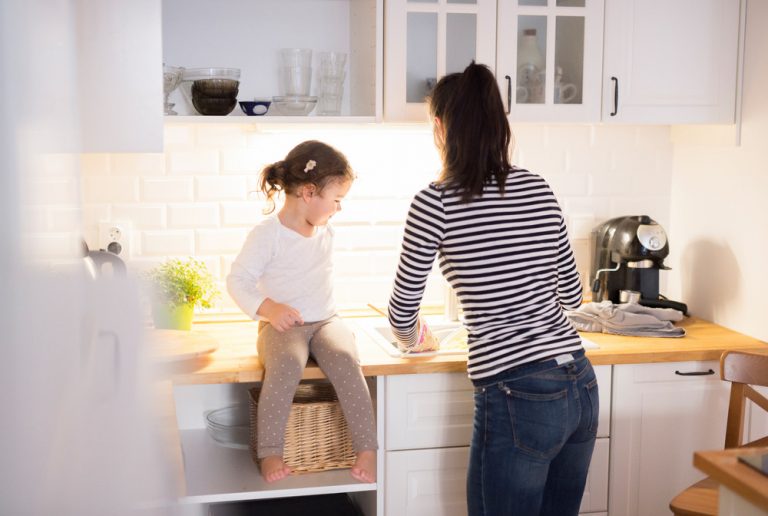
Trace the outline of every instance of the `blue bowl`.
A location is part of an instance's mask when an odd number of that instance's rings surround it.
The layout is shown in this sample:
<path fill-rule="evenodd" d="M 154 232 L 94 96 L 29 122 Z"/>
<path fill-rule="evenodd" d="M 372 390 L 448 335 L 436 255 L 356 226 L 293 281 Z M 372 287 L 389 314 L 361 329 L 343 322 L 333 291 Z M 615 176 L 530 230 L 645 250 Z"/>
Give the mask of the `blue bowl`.
<path fill-rule="evenodd" d="M 271 104 L 271 100 L 257 100 L 253 101 L 240 101 L 239 104 L 242 110 L 246 115 L 251 116 L 262 116 L 266 114 Z"/>

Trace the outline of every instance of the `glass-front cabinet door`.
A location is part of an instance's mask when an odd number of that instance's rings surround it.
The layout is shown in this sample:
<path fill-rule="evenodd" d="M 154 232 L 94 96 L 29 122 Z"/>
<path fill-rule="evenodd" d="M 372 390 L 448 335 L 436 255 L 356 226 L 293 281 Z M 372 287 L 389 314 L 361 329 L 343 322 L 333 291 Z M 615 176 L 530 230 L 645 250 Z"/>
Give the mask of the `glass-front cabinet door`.
<path fill-rule="evenodd" d="M 384 115 L 386 121 L 428 121 L 424 99 L 439 78 L 450 73 L 462 71 L 473 59 L 494 69 L 496 37 L 496 0 L 386 0 L 385 5 Z"/>
<path fill-rule="evenodd" d="M 552 121 L 559 122 L 595 122 L 600 121 L 602 56 L 603 0 L 498 0 L 497 78 L 512 123 L 522 121 L 535 122 Z"/>

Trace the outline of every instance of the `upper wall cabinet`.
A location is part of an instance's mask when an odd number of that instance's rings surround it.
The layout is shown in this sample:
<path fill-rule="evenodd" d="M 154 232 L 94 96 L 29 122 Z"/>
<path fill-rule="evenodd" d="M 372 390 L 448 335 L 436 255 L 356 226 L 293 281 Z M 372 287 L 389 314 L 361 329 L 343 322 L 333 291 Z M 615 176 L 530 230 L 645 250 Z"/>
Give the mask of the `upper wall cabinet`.
<path fill-rule="evenodd" d="M 168 65 L 190 68 L 235 68 L 240 69 L 238 101 L 296 94 L 286 81 L 299 81 L 302 93 L 307 83 L 309 96 L 320 97 L 321 78 L 342 77 L 340 114 L 320 116 L 316 107 L 308 116 L 272 116 L 276 111 L 271 108 L 266 116 L 248 118 L 258 122 L 280 121 L 372 121 L 381 119 L 382 78 L 383 0 L 224 0 L 215 2 L 208 0 L 162 0 L 162 60 Z M 289 77 L 281 67 L 281 50 L 291 48 L 312 50 L 311 63 Z M 183 93 L 186 89 L 184 83 L 172 94 L 170 99 L 180 116 L 166 116 L 167 121 L 183 119 L 183 115 L 198 115 L 191 102 Z M 336 70 L 331 74 L 321 69 L 321 52 L 346 53 L 342 76 Z M 245 116 L 237 106 L 227 117 L 208 116 L 204 119 L 243 121 Z M 327 80 L 325 86 L 336 86 L 335 81 Z M 304 74 L 306 68 L 310 69 L 310 75 Z"/>
<path fill-rule="evenodd" d="M 157 0 L 137 0 L 126 2 L 119 0 L 83 0 L 76 3 L 80 125 L 82 138 L 81 151 L 89 152 L 161 152 L 163 145 L 161 34 L 161 10 Z"/>
<path fill-rule="evenodd" d="M 504 0 L 499 2 L 498 15 L 497 79 L 512 122 L 597 122 L 600 118 L 603 12 L 603 0 Z"/>
<path fill-rule="evenodd" d="M 612 122 L 673 124 L 680 123 L 734 123 L 737 74 L 740 1 L 734 0 L 608 0 L 606 4 L 603 91 L 603 121 Z"/>
<path fill-rule="evenodd" d="M 386 0 L 385 11 L 384 116 L 387 121 L 428 121 L 424 99 L 439 78 L 447 74 L 462 71 L 472 60 L 493 67 L 495 62 L 495 34 L 496 0 Z"/>

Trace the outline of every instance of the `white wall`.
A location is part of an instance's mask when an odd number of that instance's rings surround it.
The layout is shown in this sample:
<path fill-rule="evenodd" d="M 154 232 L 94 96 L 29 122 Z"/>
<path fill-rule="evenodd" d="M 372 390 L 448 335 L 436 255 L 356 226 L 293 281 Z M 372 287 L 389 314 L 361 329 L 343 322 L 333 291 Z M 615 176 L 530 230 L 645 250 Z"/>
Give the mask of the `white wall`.
<path fill-rule="evenodd" d="M 768 96 L 765 92 L 768 76 L 765 56 L 768 51 L 768 35 L 763 25 L 768 18 L 768 2 L 749 0 L 748 7 L 744 68 L 743 113 L 741 143 L 737 146 L 734 127 L 678 127 L 673 129 L 674 154 L 672 179 L 670 240 L 672 248 L 670 265 L 679 271 L 669 293 L 687 302 L 693 314 L 768 342 L 768 327 L 765 323 L 768 305 L 768 190 Z"/>
<path fill-rule="evenodd" d="M 435 178 L 440 164 L 428 125 L 353 125 L 349 126 L 249 124 L 190 124 L 174 122 L 165 124 L 165 154 L 84 154 L 82 181 L 85 235 L 92 247 L 96 245 L 99 220 L 128 221 L 133 225 L 129 269 L 138 270 L 153 266 L 167 257 L 193 255 L 203 259 L 221 280 L 226 274 L 250 227 L 261 217 L 262 202 L 248 192 L 256 189 L 258 170 L 265 164 L 280 159 L 298 142 L 311 138 L 325 140 L 346 153 L 359 177 L 333 223 L 337 227 L 336 294 L 342 308 L 385 303 L 391 286 L 408 205 L 414 193 Z M 539 126 L 527 125 L 513 128 L 517 141 L 515 162 L 542 175 L 552 184 L 566 213 L 581 272 L 586 276 L 589 265 L 589 233 L 592 227 L 610 217 L 628 214 L 649 214 L 664 225 L 668 223 L 672 147 L 668 127 Z M 428 284 L 426 304 L 442 304 L 444 285 L 437 272 Z M 233 303 L 224 295 L 217 309 L 237 311 Z"/>

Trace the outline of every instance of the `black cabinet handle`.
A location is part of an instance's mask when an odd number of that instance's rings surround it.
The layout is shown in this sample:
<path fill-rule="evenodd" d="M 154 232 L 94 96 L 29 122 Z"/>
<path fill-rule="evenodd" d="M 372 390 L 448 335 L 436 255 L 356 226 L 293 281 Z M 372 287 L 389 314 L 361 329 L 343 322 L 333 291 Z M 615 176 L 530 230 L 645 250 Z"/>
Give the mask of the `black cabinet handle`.
<path fill-rule="evenodd" d="M 704 376 L 713 375 L 716 373 L 711 368 L 706 371 L 685 372 L 681 372 L 677 370 L 675 372 L 676 375 L 683 376 Z"/>
<path fill-rule="evenodd" d="M 613 81 L 615 85 L 614 88 L 614 107 L 613 112 L 610 113 L 610 116 L 616 116 L 618 108 L 619 92 L 619 88 L 618 79 L 615 77 L 611 77 L 611 81 Z"/>
<path fill-rule="evenodd" d="M 508 105 L 506 113 L 508 116 L 511 112 L 511 86 L 512 88 L 511 78 L 509 75 L 505 75 L 505 79 L 507 80 L 507 95 Z"/>

